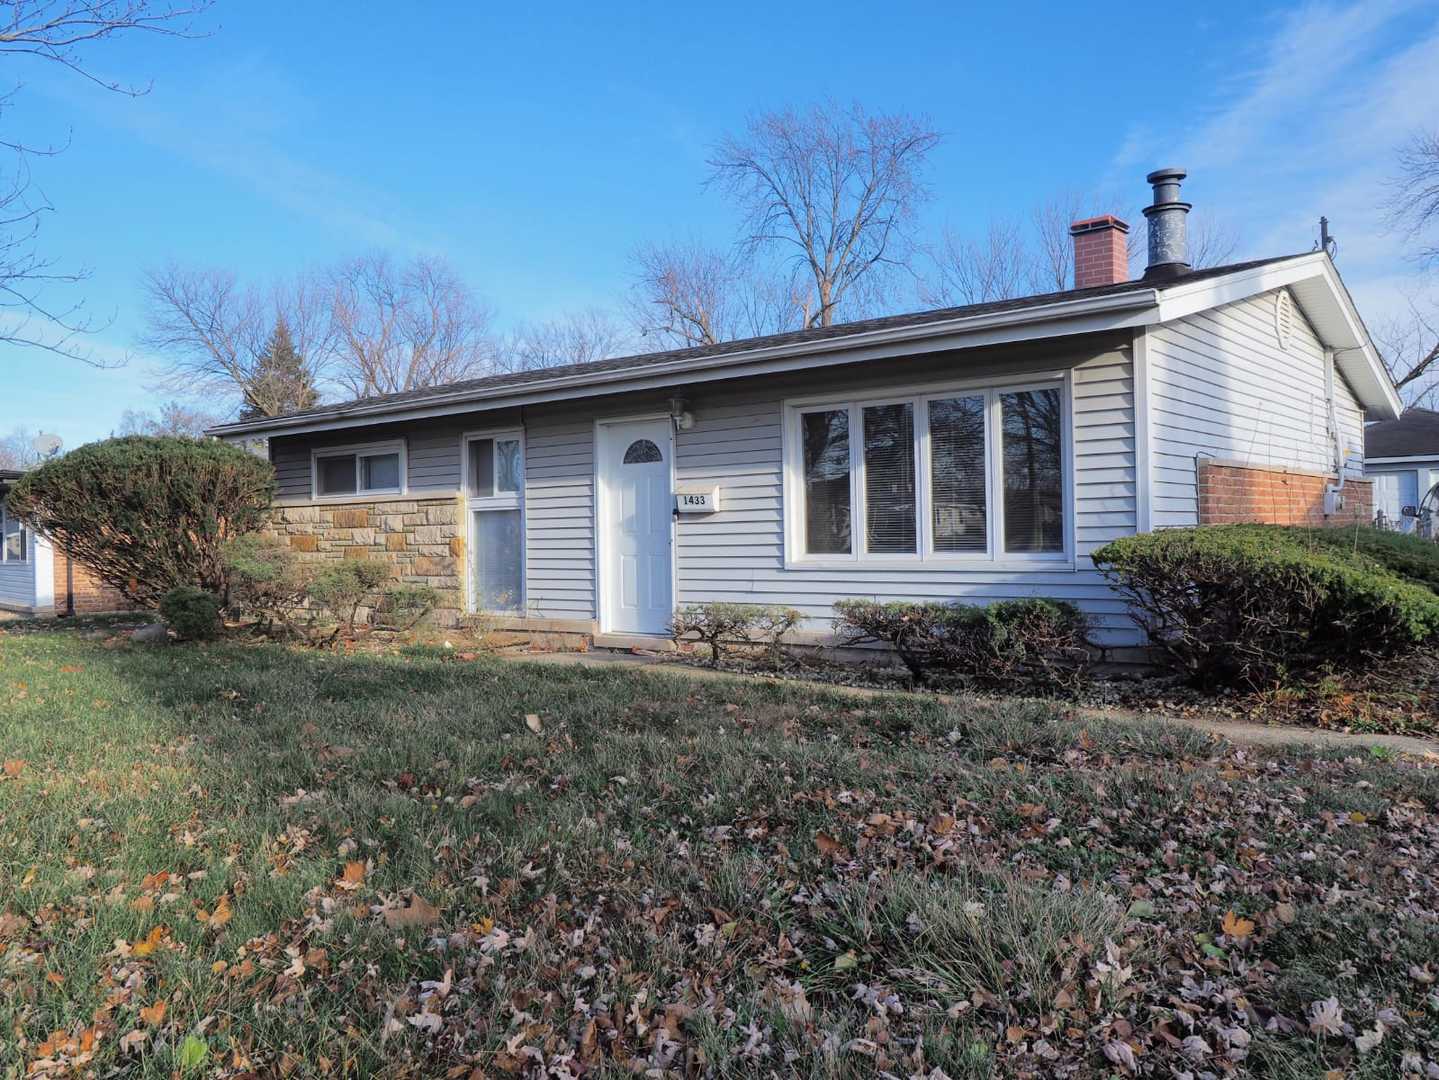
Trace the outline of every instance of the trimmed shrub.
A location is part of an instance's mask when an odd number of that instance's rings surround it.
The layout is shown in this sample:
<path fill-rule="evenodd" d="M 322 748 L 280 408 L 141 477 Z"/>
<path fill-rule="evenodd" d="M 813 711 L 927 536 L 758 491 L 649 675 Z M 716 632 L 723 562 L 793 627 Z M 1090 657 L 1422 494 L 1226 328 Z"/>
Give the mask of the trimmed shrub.
<path fill-rule="evenodd" d="M 770 660 L 777 662 L 780 655 L 782 637 L 800 621 L 802 615 L 797 610 L 775 606 L 735 603 L 714 602 L 685 606 L 675 613 L 669 631 L 677 644 L 688 639 L 706 644 L 710 649 L 709 662 L 711 667 L 721 667 L 726 643 L 747 640 L 756 634 L 766 641 Z"/>
<path fill-rule="evenodd" d="M 259 530 L 264 521 L 274 487 L 273 469 L 264 459 L 216 440 L 130 436 L 84 445 L 22 476 L 9 496 L 9 509 L 133 600 L 153 608 L 168 591 L 183 584 L 222 594 L 226 578 L 221 551 L 227 539 Z"/>
<path fill-rule="evenodd" d="M 1045 599 L 1004 601 L 986 605 L 926 602 L 887 602 L 853 599 L 836 602 L 836 629 L 846 646 L 881 642 L 893 648 L 918 685 L 943 681 L 984 688 L 1056 688 L 1074 685 L 1085 677 L 1090 659 L 1087 618 L 1072 604 Z"/>
<path fill-rule="evenodd" d="M 219 635 L 221 602 L 217 595 L 192 586 L 178 586 L 166 592 L 159 602 L 159 610 L 166 623 L 183 639 L 194 641 L 212 640 Z"/>
<path fill-rule="evenodd" d="M 414 628 L 437 605 L 439 597 L 437 590 L 426 584 L 397 584 L 383 590 L 375 610 L 375 622 L 385 628 L 403 632 Z"/>
<path fill-rule="evenodd" d="M 359 610 L 363 606 L 374 606 L 377 601 L 377 593 L 390 579 L 389 566 L 378 560 L 358 559 L 329 563 L 315 575 L 309 590 L 310 597 L 327 608 L 339 622 L 331 640 L 343 629 L 353 635 Z"/>
<path fill-rule="evenodd" d="M 1128 599 L 1137 621 L 1181 673 L 1202 687 L 1235 682 L 1251 688 L 1328 663 L 1353 668 L 1374 657 L 1401 653 L 1439 639 L 1439 595 L 1394 573 L 1373 558 L 1335 543 L 1314 541 L 1311 530 L 1259 525 L 1227 525 L 1171 530 L 1122 538 L 1095 551 L 1092 558 Z"/>
<path fill-rule="evenodd" d="M 252 534 L 228 540 L 222 549 L 222 560 L 225 571 L 230 605 L 241 613 L 255 618 L 264 633 L 276 626 L 292 631 L 297 614 L 303 610 L 314 573 L 313 566 L 300 560 L 287 543 L 279 538 L 257 534 Z"/>
<path fill-rule="evenodd" d="M 1439 543 L 1414 536 L 1370 527 L 1345 527 L 1341 528 L 1318 528 L 1302 530 L 1305 537 L 1320 547 L 1353 551 L 1372 559 L 1399 576 L 1439 593 Z"/>

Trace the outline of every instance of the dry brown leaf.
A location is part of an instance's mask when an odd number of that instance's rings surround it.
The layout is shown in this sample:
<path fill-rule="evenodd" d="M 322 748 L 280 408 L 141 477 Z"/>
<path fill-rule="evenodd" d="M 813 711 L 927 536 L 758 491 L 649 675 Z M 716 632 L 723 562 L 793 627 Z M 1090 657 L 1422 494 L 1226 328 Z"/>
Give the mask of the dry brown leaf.
<path fill-rule="evenodd" d="M 542 732 L 542 724 L 539 715 L 531 713 L 525 715 L 525 721 L 526 725 L 531 732 L 538 734 Z"/>
<path fill-rule="evenodd" d="M 341 875 L 336 884 L 338 888 L 348 891 L 356 891 L 363 883 L 366 870 L 364 861 L 348 861 Z"/>
<path fill-rule="evenodd" d="M 417 894 L 411 896 L 409 905 L 405 907 L 389 907 L 384 910 L 384 919 L 387 925 L 393 929 L 412 927 L 424 927 L 432 925 L 440 919 L 440 911 Z"/>
<path fill-rule="evenodd" d="M 224 926 L 232 917 L 232 912 L 230 907 L 228 895 L 222 895 L 214 910 L 209 916 L 208 925 L 212 928 L 218 928 Z"/>
<path fill-rule="evenodd" d="M 1225 934 L 1237 940 L 1242 940 L 1251 935 L 1255 928 L 1255 923 L 1250 919 L 1238 917 L 1233 910 L 1228 910 L 1220 923 Z"/>
<path fill-rule="evenodd" d="M 142 913 L 150 911 L 154 908 L 155 902 L 153 897 L 146 895 L 142 895 L 131 902 L 130 906 L 131 910 Z"/>
<path fill-rule="evenodd" d="M 135 942 L 131 948 L 131 955 L 138 957 L 145 957 L 151 955 L 158 947 L 167 932 L 167 928 L 163 925 L 154 927 L 144 938 Z"/>
<path fill-rule="evenodd" d="M 163 1022 L 167 1008 L 166 1000 L 160 999 L 150 1006 L 140 1008 L 139 1013 L 141 1021 L 156 1027 Z"/>
<path fill-rule="evenodd" d="M 816 846 L 823 856 L 830 857 L 844 851 L 843 846 L 838 840 L 821 831 L 815 838 Z"/>
<path fill-rule="evenodd" d="M 11 777 L 18 777 L 26 766 L 27 762 L 23 759 L 6 759 L 3 764 L 3 770 L 6 776 Z"/>

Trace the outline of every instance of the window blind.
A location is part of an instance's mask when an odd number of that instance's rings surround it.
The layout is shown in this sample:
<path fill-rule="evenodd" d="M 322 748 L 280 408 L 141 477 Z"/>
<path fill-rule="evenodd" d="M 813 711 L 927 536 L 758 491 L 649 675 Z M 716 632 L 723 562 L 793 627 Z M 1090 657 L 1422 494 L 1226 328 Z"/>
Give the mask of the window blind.
<path fill-rule="evenodd" d="M 988 517 L 986 507 L 985 399 L 983 395 L 929 401 L 927 417 L 929 426 L 933 547 L 936 552 L 961 553 L 985 552 L 988 546 Z"/>
<path fill-rule="evenodd" d="M 1005 550 L 1017 553 L 1051 553 L 1064 551 L 1061 395 L 1057 389 L 1043 389 L 1001 394 Z"/>
<path fill-rule="evenodd" d="M 851 550 L 850 445 L 848 410 L 841 409 L 801 413 L 802 460 L 805 504 L 805 547 L 808 554 L 848 554 Z"/>
<path fill-rule="evenodd" d="M 914 554 L 917 550 L 916 527 L 914 422 L 912 402 L 864 407 L 863 412 L 865 482 L 866 550 L 871 553 Z"/>

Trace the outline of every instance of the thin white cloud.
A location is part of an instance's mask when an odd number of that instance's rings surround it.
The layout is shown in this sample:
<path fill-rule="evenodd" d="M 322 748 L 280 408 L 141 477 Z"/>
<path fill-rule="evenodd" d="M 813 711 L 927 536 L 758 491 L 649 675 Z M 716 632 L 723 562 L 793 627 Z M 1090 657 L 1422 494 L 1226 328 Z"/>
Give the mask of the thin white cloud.
<path fill-rule="evenodd" d="M 1405 259 L 1403 239 L 1388 230 L 1383 207 L 1386 181 L 1395 167 L 1395 149 L 1419 126 L 1434 123 L 1439 93 L 1439 8 L 1416 0 L 1358 1 L 1351 3 L 1313 3 L 1280 19 L 1258 50 L 1259 62 L 1235 71 L 1200 121 L 1161 135 L 1138 128 L 1128 133 L 1111 166 L 1132 172 L 1135 163 L 1178 164 L 1190 170 L 1194 199 L 1241 236 L 1241 256 L 1262 256 L 1307 249 L 1314 243 L 1319 215 L 1326 214 L 1340 243 L 1339 266 L 1348 283 L 1366 304 L 1366 317 L 1381 318 L 1407 304 L 1399 285 L 1413 283 L 1415 270 Z"/>
<path fill-rule="evenodd" d="M 33 88 L 86 114 L 99 117 L 109 126 L 130 132 L 161 150 L 245 185 L 270 202 L 321 223 L 356 245 L 411 247 L 414 234 L 400 201 L 324 164 L 316 163 L 305 151 L 306 133 L 325 121 L 292 78 L 257 56 L 248 56 L 186 82 L 183 97 L 157 89 L 139 98 L 122 98 L 74 80 L 50 79 L 35 83 Z"/>

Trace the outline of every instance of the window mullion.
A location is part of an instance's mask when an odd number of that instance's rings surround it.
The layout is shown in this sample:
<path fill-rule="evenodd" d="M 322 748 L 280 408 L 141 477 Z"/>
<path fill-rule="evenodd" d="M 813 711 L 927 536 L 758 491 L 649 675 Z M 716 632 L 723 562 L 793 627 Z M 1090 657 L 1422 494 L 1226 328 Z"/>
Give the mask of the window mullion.
<path fill-rule="evenodd" d="M 987 500 L 990 521 L 989 556 L 991 560 L 999 559 L 1003 553 L 1004 521 L 1002 434 L 1002 419 L 999 414 L 1001 406 L 999 390 L 988 390 L 986 394 L 986 452 L 989 458 L 986 470 Z"/>
<path fill-rule="evenodd" d="M 849 505 L 853 508 L 850 512 L 849 539 L 850 558 L 861 561 L 869 554 L 869 530 L 866 526 L 867 509 L 865 503 L 865 410 L 856 404 L 849 405 Z"/>
<path fill-rule="evenodd" d="M 928 558 L 932 547 L 930 500 L 931 496 L 929 475 L 930 471 L 929 426 L 926 400 L 918 397 L 912 402 L 914 431 L 915 479 L 916 544 L 916 557 L 922 560 Z"/>

